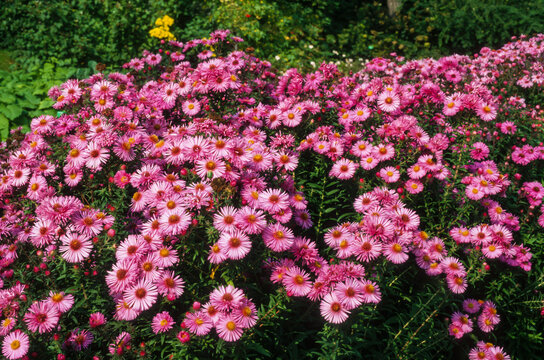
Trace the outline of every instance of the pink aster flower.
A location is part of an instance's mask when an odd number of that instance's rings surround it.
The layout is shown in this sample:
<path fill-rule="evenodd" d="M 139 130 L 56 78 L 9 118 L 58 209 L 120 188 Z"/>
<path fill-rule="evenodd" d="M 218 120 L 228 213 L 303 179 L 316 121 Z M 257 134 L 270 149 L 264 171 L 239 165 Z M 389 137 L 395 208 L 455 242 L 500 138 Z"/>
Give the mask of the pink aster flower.
<path fill-rule="evenodd" d="M 494 323 L 490 317 L 486 316 L 486 314 L 480 314 L 477 321 L 479 328 L 484 332 L 490 332 L 495 329 L 495 325 Z"/>
<path fill-rule="evenodd" d="M 144 278 L 144 281 L 153 282 L 159 278 L 161 274 L 162 270 L 158 266 L 158 254 L 150 252 L 142 258 L 139 266 L 140 278 Z"/>
<path fill-rule="evenodd" d="M 184 291 L 184 282 L 182 278 L 170 270 L 165 270 L 162 274 L 160 278 L 155 281 L 157 288 L 158 293 L 171 299 L 175 299 L 182 295 Z"/>
<path fill-rule="evenodd" d="M 339 301 L 344 305 L 347 310 L 351 310 L 356 308 L 364 302 L 363 292 L 362 285 L 360 281 L 352 278 L 350 278 L 345 281 L 337 284 L 335 288 L 334 293 Z"/>
<path fill-rule="evenodd" d="M 161 93 L 162 100 L 164 104 L 166 109 L 171 109 L 175 104 L 178 94 L 179 89 L 179 85 L 178 84 L 173 82 L 169 82 L 162 88 Z"/>
<path fill-rule="evenodd" d="M 444 115 L 448 116 L 452 116 L 456 115 L 459 111 L 461 107 L 462 102 L 458 99 L 457 99 L 452 96 L 451 97 L 447 97 L 444 102 L 444 106 L 442 111 Z"/>
<path fill-rule="evenodd" d="M 201 310 L 194 313 L 188 313 L 185 318 L 184 322 L 190 332 L 198 336 L 202 336 L 208 334 L 213 326 L 213 323 L 211 319 L 208 315 L 206 311 Z"/>
<path fill-rule="evenodd" d="M 88 146 L 83 152 L 82 155 L 86 160 L 85 164 L 89 169 L 94 170 L 100 170 L 105 163 L 106 163 L 109 158 L 109 149 L 105 148 L 94 142 L 90 142 Z"/>
<path fill-rule="evenodd" d="M 493 360 L 511 360 L 511 356 L 507 354 L 502 347 L 496 346 L 492 346 L 489 348 L 490 358 Z"/>
<path fill-rule="evenodd" d="M 477 300 L 473 299 L 467 299 L 463 301 L 463 310 L 471 314 L 477 313 L 480 309 L 480 304 Z"/>
<path fill-rule="evenodd" d="M 478 346 L 479 347 L 472 348 L 469 353 L 468 356 L 470 360 L 486 360 L 490 359 L 491 354 L 487 348 Z"/>
<path fill-rule="evenodd" d="M 381 243 L 366 235 L 361 234 L 356 236 L 354 240 L 351 245 L 352 247 L 352 251 L 356 257 L 359 261 L 368 262 L 378 257 L 382 252 L 382 247 Z"/>
<path fill-rule="evenodd" d="M 369 118 L 371 114 L 371 112 L 369 108 L 363 105 L 354 109 L 352 113 L 352 121 L 355 122 L 363 122 Z"/>
<path fill-rule="evenodd" d="M 489 148 L 482 142 L 477 142 L 472 145 L 473 149 L 471 151 L 471 157 L 475 160 L 479 160 L 477 161 L 483 160 L 487 158 L 489 154 Z"/>
<path fill-rule="evenodd" d="M 291 296 L 304 296 L 310 292 L 312 285 L 309 275 L 297 267 L 293 266 L 287 270 L 283 278 L 283 284 L 287 292 Z"/>
<path fill-rule="evenodd" d="M 490 259 L 497 258 L 503 254 L 503 248 L 499 243 L 495 243 L 493 242 L 483 246 L 482 247 L 482 251 L 485 257 Z"/>
<path fill-rule="evenodd" d="M 251 301 L 246 298 L 244 298 L 239 306 L 233 310 L 232 314 L 236 322 L 243 328 L 249 328 L 255 325 L 258 319 L 257 312 L 255 305 Z"/>
<path fill-rule="evenodd" d="M 259 194 L 259 201 L 262 208 L 270 213 L 276 213 L 283 209 L 287 208 L 289 205 L 289 197 L 286 193 L 279 189 L 267 189 Z"/>
<path fill-rule="evenodd" d="M 248 236 L 241 231 L 236 229 L 230 232 L 222 233 L 218 241 L 219 246 L 224 252 L 227 257 L 231 259 L 238 260 L 243 258 L 250 252 L 251 248 L 251 242 Z"/>
<path fill-rule="evenodd" d="M 75 230 L 89 237 L 96 236 L 102 231 L 103 227 L 103 223 L 97 219 L 98 211 L 92 210 L 84 210 L 86 209 L 80 211 L 73 216 L 72 221 L 75 227 Z"/>
<path fill-rule="evenodd" d="M 77 185 L 81 180 L 83 176 L 83 171 L 80 169 L 72 167 L 70 167 L 64 169 L 65 173 L 65 177 L 64 180 L 67 185 L 71 187 L 73 187 Z"/>
<path fill-rule="evenodd" d="M 24 320 L 27 324 L 30 331 L 34 332 L 38 331 L 40 334 L 49 332 L 56 326 L 59 320 L 60 314 L 58 310 L 47 302 L 38 302 L 31 305 L 27 312 L 24 316 Z"/>
<path fill-rule="evenodd" d="M 374 155 L 367 155 L 369 156 L 362 157 L 360 161 L 360 166 L 365 170 L 370 170 L 374 168 L 378 165 L 379 161 L 376 159 Z"/>
<path fill-rule="evenodd" d="M 294 241 L 294 236 L 292 230 L 280 224 L 272 224 L 267 227 L 263 232 L 262 236 L 264 242 L 267 247 L 274 251 L 279 252 L 287 250 L 291 247 Z"/>
<path fill-rule="evenodd" d="M 352 146 L 351 151 L 352 154 L 361 158 L 362 158 L 371 154 L 372 152 L 372 145 L 367 141 L 363 140 L 359 140 Z"/>
<path fill-rule="evenodd" d="M 394 112 L 400 108 L 400 97 L 397 95 L 393 93 L 388 91 L 384 91 L 383 93 L 379 95 L 377 102 L 379 109 L 381 110 L 389 113 Z"/>
<path fill-rule="evenodd" d="M 113 180 L 114 184 L 121 188 L 123 188 L 128 184 L 130 183 L 130 174 L 123 170 L 120 170 L 114 175 Z"/>
<path fill-rule="evenodd" d="M 404 208 L 397 208 L 394 212 L 394 218 L 396 221 L 396 225 L 406 230 L 415 230 L 419 227 L 420 219 L 416 212 L 410 209 Z"/>
<path fill-rule="evenodd" d="M 302 119 L 302 114 L 300 110 L 296 108 L 293 108 L 281 114 L 280 119 L 281 119 L 283 124 L 288 127 L 295 127 L 300 124 L 300 123 Z"/>
<path fill-rule="evenodd" d="M 470 184 L 465 188 L 465 193 L 468 198 L 472 200 L 478 200 L 482 199 L 485 195 L 485 192 L 477 185 Z"/>
<path fill-rule="evenodd" d="M 162 58 L 163 57 L 159 54 L 148 54 L 145 58 L 145 62 L 150 65 L 153 66 L 157 65 L 161 62 Z"/>
<path fill-rule="evenodd" d="M 178 235 L 187 230 L 191 222 L 191 218 L 186 211 L 180 208 L 176 208 L 176 209 L 166 212 L 160 217 L 160 221 L 163 232 L 167 235 Z"/>
<path fill-rule="evenodd" d="M 87 330 L 74 329 L 71 333 L 69 337 L 67 342 L 71 345 L 73 349 L 77 351 L 81 351 L 82 349 L 86 349 L 91 344 L 94 339 L 94 335 Z"/>
<path fill-rule="evenodd" d="M 407 172 L 409 177 L 412 179 L 420 179 L 425 176 L 427 172 L 425 168 L 421 165 L 417 163 L 412 166 L 408 168 Z"/>
<path fill-rule="evenodd" d="M 245 206 L 240 209 L 235 216 L 236 222 L 237 227 L 243 231 L 248 234 L 257 234 L 261 233 L 263 229 L 268 225 L 266 220 L 265 213 L 261 210 L 256 209 L 250 206 Z"/>
<path fill-rule="evenodd" d="M 27 191 L 27 197 L 32 200 L 37 201 L 44 196 L 45 190 L 47 189 L 48 185 L 44 177 L 42 176 L 33 176 L 30 180 Z"/>
<path fill-rule="evenodd" d="M 457 294 L 464 293 L 468 285 L 464 276 L 454 275 L 447 275 L 446 280 L 447 280 L 447 284 L 449 288 L 453 293 Z"/>
<path fill-rule="evenodd" d="M 373 194 L 369 193 L 365 193 L 365 194 L 359 196 L 355 199 L 354 206 L 355 210 L 360 213 L 364 213 L 369 209 L 373 207 L 378 204 L 378 200 L 377 199 Z"/>
<path fill-rule="evenodd" d="M 116 250 L 115 254 L 118 261 L 120 262 L 126 259 L 135 260 L 139 261 L 149 249 L 148 243 L 144 240 L 143 236 L 135 235 L 128 235 L 128 237 L 120 243 Z M 126 263 L 128 264 L 123 266 L 132 266 L 133 263 Z"/>
<path fill-rule="evenodd" d="M 456 258 L 452 257 L 446 257 L 440 263 L 443 270 L 447 275 L 457 275 L 461 276 L 465 274 L 466 274 L 465 268 L 463 264 Z"/>
<path fill-rule="evenodd" d="M 348 159 L 342 158 L 340 160 L 336 161 L 331 170 L 330 171 L 329 176 L 336 177 L 343 180 L 351 179 L 355 173 L 358 166 L 352 161 Z"/>
<path fill-rule="evenodd" d="M 321 302 L 320 306 L 320 310 L 321 314 L 326 321 L 337 324 L 344 322 L 348 317 L 350 312 L 346 308 L 338 299 L 334 293 L 330 293 L 325 295 Z"/>
<path fill-rule="evenodd" d="M 242 327 L 237 323 L 233 316 L 229 315 L 223 315 L 220 319 L 216 325 L 216 330 L 220 338 L 226 341 L 231 342 L 235 341 L 241 338 L 243 331 Z"/>
<path fill-rule="evenodd" d="M 8 359 L 12 360 L 21 358 L 27 354 L 30 344 L 28 335 L 19 330 L 16 330 L 4 337 L 2 345 L 2 354 Z"/>
<path fill-rule="evenodd" d="M 214 215 L 214 226 L 218 231 L 223 232 L 227 232 L 232 231 L 236 229 L 235 222 L 235 218 L 238 210 L 231 206 L 224 206 L 217 211 Z"/>
<path fill-rule="evenodd" d="M 506 121 L 500 124 L 500 131 L 504 134 L 509 134 L 513 135 L 517 131 L 517 127 L 514 122 L 508 121 Z"/>
<path fill-rule="evenodd" d="M 479 117 L 484 121 L 486 122 L 494 120 L 497 114 L 497 107 L 494 105 L 489 103 L 483 102 L 479 104 L 478 104 L 476 108 L 476 112 Z"/>
<path fill-rule="evenodd" d="M 47 298 L 48 303 L 58 310 L 61 313 L 67 312 L 74 304 L 74 297 L 70 294 L 66 294 L 63 292 L 57 292 L 50 291 L 48 300 Z"/>
<path fill-rule="evenodd" d="M 382 168 L 379 173 L 381 178 L 387 183 L 393 183 L 397 181 L 400 177 L 400 172 L 395 168 L 391 166 L 387 166 L 389 167 Z"/>
<path fill-rule="evenodd" d="M 106 319 L 104 315 L 103 314 L 99 312 L 94 312 L 96 313 L 92 313 L 89 318 L 89 324 L 91 328 L 95 328 L 102 325 L 106 323 Z"/>
<path fill-rule="evenodd" d="M 459 325 L 454 323 L 451 323 L 448 327 L 449 335 L 453 336 L 457 339 L 459 339 L 463 337 L 465 333 Z"/>
<path fill-rule="evenodd" d="M 399 264 L 405 262 L 408 258 L 408 254 L 405 252 L 407 251 L 406 247 L 397 241 L 393 241 L 392 243 L 386 245 L 383 253 L 389 261 L 394 262 L 392 263 Z"/>
<path fill-rule="evenodd" d="M 405 190 L 411 194 L 416 194 L 422 192 L 424 188 L 423 184 L 419 181 L 410 179 L 412 180 L 408 180 L 405 184 Z"/>
<path fill-rule="evenodd" d="M 218 264 L 224 261 L 228 258 L 226 254 L 225 253 L 224 249 L 221 248 L 218 243 L 216 243 L 212 245 L 211 244 L 208 257 L 208 261 L 213 264 Z"/>
<path fill-rule="evenodd" d="M 298 159 L 295 155 L 290 153 L 291 152 L 284 151 L 280 151 L 275 157 L 274 159 L 279 168 L 282 168 L 288 171 L 292 171 L 296 169 L 298 165 Z"/>
<path fill-rule="evenodd" d="M 455 324 L 461 328 L 461 329 L 464 333 L 468 333 L 472 331 L 473 329 L 473 323 L 471 319 L 465 314 L 459 312 L 455 312 L 452 316 L 451 320 L 453 324 Z"/>
<path fill-rule="evenodd" d="M 203 179 L 209 178 L 210 179 L 221 177 L 225 174 L 226 167 L 224 161 L 212 158 L 208 158 L 197 161 L 196 166 L 196 170 L 197 174 Z"/>
<path fill-rule="evenodd" d="M 240 305 L 240 303 L 244 297 L 243 290 L 236 288 L 231 285 L 226 286 L 220 286 L 216 289 L 211 292 L 210 297 L 210 302 L 217 310 L 222 311 L 226 311 L 235 308 Z"/>
<path fill-rule="evenodd" d="M 56 234 L 56 230 L 57 226 L 49 219 L 39 219 L 34 225 L 31 230 L 29 238 L 33 245 L 37 247 L 43 247 L 52 243 Z"/>
<path fill-rule="evenodd" d="M 201 106 L 199 102 L 195 100 L 185 100 L 182 105 L 182 109 L 185 114 L 189 116 L 194 116 L 200 112 Z"/>
<path fill-rule="evenodd" d="M 165 332 L 171 329 L 175 323 L 174 320 L 167 311 L 163 311 L 154 316 L 151 323 L 152 331 L 156 334 L 160 333 Z"/>
<path fill-rule="evenodd" d="M 381 300 L 381 294 L 380 290 L 378 286 L 375 282 L 368 280 L 362 280 L 361 283 L 363 295 L 363 301 L 366 303 L 379 303 Z"/>
<path fill-rule="evenodd" d="M 173 249 L 171 246 L 163 245 L 154 252 L 156 263 L 156 265 L 160 268 L 170 267 L 178 262 L 179 258 L 177 254 L 177 250 Z"/>
<path fill-rule="evenodd" d="M 60 238 L 62 244 L 59 248 L 62 257 L 67 261 L 71 263 L 78 263 L 89 257 L 93 247 L 91 240 L 87 237 L 74 232 L 69 232 Z"/>
<path fill-rule="evenodd" d="M 372 151 L 372 155 L 376 157 L 377 160 L 381 162 L 392 159 L 395 155 L 395 149 L 393 145 L 391 144 L 379 144 L 374 147 Z"/>
<path fill-rule="evenodd" d="M 138 317 L 141 311 L 137 311 L 125 301 L 121 298 L 117 301 L 116 306 L 116 311 L 114 315 L 114 319 L 117 320 L 131 321 Z"/>
<path fill-rule="evenodd" d="M 153 283 L 140 280 L 132 287 L 124 291 L 123 298 L 126 303 L 137 311 L 144 311 L 148 309 L 156 302 L 158 293 L 157 288 Z"/>
<path fill-rule="evenodd" d="M 296 224 L 304 229 L 309 229 L 313 224 L 313 223 L 310 217 L 310 213 L 306 210 L 295 210 L 294 215 L 293 213 L 294 219 Z"/>
<path fill-rule="evenodd" d="M 17 320 L 13 317 L 7 317 L 1 322 L 0 323 L 0 336 L 4 336 L 8 334 L 13 328 L 16 324 Z"/>

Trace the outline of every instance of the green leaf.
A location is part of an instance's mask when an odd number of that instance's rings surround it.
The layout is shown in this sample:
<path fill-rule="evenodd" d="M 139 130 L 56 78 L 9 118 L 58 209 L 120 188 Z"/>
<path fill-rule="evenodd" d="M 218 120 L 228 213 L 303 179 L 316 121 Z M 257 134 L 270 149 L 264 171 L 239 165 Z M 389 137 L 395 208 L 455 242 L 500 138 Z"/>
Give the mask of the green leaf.
<path fill-rule="evenodd" d="M 49 73 L 53 71 L 54 67 L 54 65 L 50 63 L 46 63 L 46 65 L 45 63 L 42 70 L 46 73 L 49 72 Z"/>
<path fill-rule="evenodd" d="M 53 104 L 54 103 L 51 99 L 47 98 L 49 99 L 45 99 L 39 102 L 38 110 L 41 110 L 50 108 Z"/>
<path fill-rule="evenodd" d="M 0 114 L 0 136 L 2 140 L 5 140 L 9 134 L 9 128 L 10 124 L 9 119 L 2 114 Z"/>
<path fill-rule="evenodd" d="M 7 104 L 12 104 L 16 101 L 16 97 L 12 94 L 6 93 L 7 92 L 2 92 L 2 95 L 0 99 L 3 102 Z"/>
<path fill-rule="evenodd" d="M 13 120 L 20 116 L 22 113 L 23 109 L 17 105 L 12 104 L 5 107 L 1 108 L 0 109 L 0 110 L 8 119 Z"/>
<path fill-rule="evenodd" d="M 246 346 L 248 349 L 253 350 L 264 356 L 269 357 L 271 357 L 272 356 L 270 352 L 263 347 L 263 346 L 259 344 L 254 342 L 251 342 L 246 345 Z"/>
<path fill-rule="evenodd" d="M 25 99 L 34 106 L 40 104 L 40 99 L 36 96 L 32 94 L 26 92 Z"/>

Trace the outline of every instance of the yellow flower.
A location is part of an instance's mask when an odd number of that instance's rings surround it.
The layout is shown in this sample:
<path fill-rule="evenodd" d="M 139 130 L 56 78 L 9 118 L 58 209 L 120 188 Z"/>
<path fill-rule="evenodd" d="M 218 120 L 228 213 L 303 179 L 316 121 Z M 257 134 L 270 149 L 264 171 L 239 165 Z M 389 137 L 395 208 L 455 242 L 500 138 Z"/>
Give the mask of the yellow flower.
<path fill-rule="evenodd" d="M 173 25 L 174 21 L 173 18 L 172 18 L 167 15 L 165 15 L 162 19 L 164 25 L 169 26 Z"/>
<path fill-rule="evenodd" d="M 155 22 L 156 27 L 149 31 L 150 36 L 160 39 L 175 40 L 175 36 L 169 31 L 169 26 L 173 25 L 174 20 L 167 15 L 166 15 L 161 18 L 158 18 Z"/>

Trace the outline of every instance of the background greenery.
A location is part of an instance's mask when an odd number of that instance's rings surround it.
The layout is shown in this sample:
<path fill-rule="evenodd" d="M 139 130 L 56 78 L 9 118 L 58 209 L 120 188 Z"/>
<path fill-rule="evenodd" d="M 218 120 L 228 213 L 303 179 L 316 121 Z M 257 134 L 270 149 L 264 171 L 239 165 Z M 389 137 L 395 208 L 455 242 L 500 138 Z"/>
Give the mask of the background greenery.
<path fill-rule="evenodd" d="M 455 52 L 471 54 L 483 46 L 496 47 L 506 42 L 514 35 L 544 32 L 543 0 L 402 0 L 401 6 L 393 17 L 388 16 L 387 1 L 333 0 L 303 0 L 294 2 L 289 0 L 184 0 L 182 5 L 178 0 L 3 0 L 0 9 L 0 82 L 0 134 L 3 140 L 10 128 L 27 125 L 37 110 L 43 111 L 50 103 L 43 102 L 48 88 L 70 77 L 81 77 L 91 71 L 98 62 L 114 68 L 141 54 L 151 40 L 148 33 L 157 18 L 166 14 L 174 19 L 172 30 L 180 41 L 206 36 L 216 28 L 227 28 L 246 40 L 242 46 L 254 48 L 257 56 L 269 60 L 280 70 L 292 67 L 307 69 L 318 66 L 321 61 L 339 61 L 343 68 L 356 70 L 365 59 L 397 53 L 411 58 L 443 55 Z"/>

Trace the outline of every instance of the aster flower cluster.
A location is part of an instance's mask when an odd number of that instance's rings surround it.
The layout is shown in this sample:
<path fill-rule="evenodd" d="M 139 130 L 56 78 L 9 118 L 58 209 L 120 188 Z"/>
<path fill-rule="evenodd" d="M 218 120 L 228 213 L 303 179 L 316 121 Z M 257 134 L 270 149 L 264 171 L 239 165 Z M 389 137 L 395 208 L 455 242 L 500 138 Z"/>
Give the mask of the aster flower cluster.
<path fill-rule="evenodd" d="M 500 321 L 500 316 L 498 315 L 496 306 L 493 302 L 480 300 L 466 299 L 463 303 L 463 310 L 472 315 L 478 314 L 477 323 L 480 330 L 486 333 L 493 331 L 495 327 Z M 456 339 L 460 339 L 464 334 L 472 332 L 473 328 L 473 321 L 469 315 L 459 312 L 455 312 L 452 316 L 449 328 L 450 335 L 455 337 Z"/>
<path fill-rule="evenodd" d="M 526 222 L 503 198 L 508 195 L 528 200 L 533 209 L 541 205 L 544 194 L 542 183 L 525 170 L 523 185 L 512 172 L 540 164 L 543 144 L 516 136 L 529 126 L 538 136 L 543 113 L 518 96 L 503 97 L 494 82 L 511 77 L 513 65 L 539 62 L 544 53 L 544 35 L 508 44 L 499 51 L 482 50 L 477 58 L 455 55 L 435 60 L 373 59 L 359 73 L 343 76 L 333 64 L 322 64 L 319 69 L 306 75 L 293 68 L 278 76 L 268 63 L 241 51 L 214 52 L 240 42 L 227 31 L 216 31 L 207 39 L 164 43 L 159 52 L 147 52 L 124 65 L 125 73 L 95 74 L 84 80 L 70 80 L 48 91 L 60 116 L 43 115 L 32 120 L 28 135 L 17 134 L 2 146 L 0 188 L 0 305 L 4 355 L 12 360 L 23 357 L 30 347 L 27 333 L 47 334 L 64 331 L 63 351 L 76 353 L 99 341 L 106 341 L 109 353 L 120 355 L 130 349 L 129 341 L 146 335 L 119 330 L 128 323 L 143 324 L 157 336 L 167 336 L 185 311 L 177 305 L 209 296 L 209 302 L 186 313 L 177 337 L 183 343 L 212 332 L 227 342 L 238 341 L 259 319 L 256 305 L 235 282 L 247 281 L 244 273 L 232 279 L 216 279 L 214 274 L 258 260 L 263 266 L 250 272 L 266 271 L 272 282 L 281 286 L 290 297 L 304 297 L 318 304 L 323 319 L 334 324 L 345 322 L 358 307 L 381 302 L 383 285 L 371 276 L 378 262 L 402 264 L 412 260 L 429 276 L 443 275 L 452 294 L 463 294 L 468 287 L 469 270 L 459 248 L 530 271 L 532 253 L 520 243 L 517 234 Z M 306 158 L 320 158 L 326 166 L 324 181 L 354 182 L 359 177 L 360 189 L 352 191 L 353 217 L 325 225 L 324 234 L 314 230 L 322 215 L 299 179 L 308 166 Z M 470 224 L 458 218 L 438 231 L 417 207 L 430 192 L 461 208 L 482 207 Z M 90 323 L 64 330 L 62 315 L 75 310 L 74 303 L 87 300 L 84 277 L 99 279 L 105 290 L 86 318 Z M 49 294 L 36 288 L 20 268 L 32 269 L 28 259 L 36 264 L 33 271 L 38 280 L 56 278 L 59 285 Z M 183 279 L 194 279 L 196 269 L 212 281 L 233 281 L 233 285 L 214 285 L 203 290 Z M 481 329 L 490 329 L 499 321 L 489 301 L 477 321 Z M 471 321 L 462 313 L 455 315 L 456 335 L 471 331 Z M 522 88 L 541 84 L 520 71 Z M 115 327 L 116 338 L 97 334 L 103 328 Z M 484 354 L 503 350 L 477 345 Z M 106 314 L 105 301 L 115 310 Z M 510 144 L 531 142 L 514 148 Z"/>
<path fill-rule="evenodd" d="M 254 303 L 246 297 L 243 291 L 230 285 L 225 286 L 220 286 L 211 293 L 209 301 L 201 309 L 200 304 L 193 305 L 194 312 L 187 313 L 182 326 L 187 328 L 193 335 L 202 336 L 208 334 L 213 327 L 221 339 L 230 342 L 240 339 L 246 329 L 253 327 L 258 321 L 257 311 Z"/>
<path fill-rule="evenodd" d="M 497 312 L 496 306 L 493 302 L 473 299 L 466 299 L 463 303 L 463 310 L 467 313 L 457 312 L 453 313 L 449 327 L 449 334 L 457 339 L 461 339 L 464 335 L 473 331 L 474 326 L 474 322 L 476 322 L 480 330 L 485 333 L 491 332 L 500 321 L 500 317 Z M 479 341 L 476 346 L 469 352 L 469 359 L 493 360 L 498 359 L 510 359 L 509 355 L 505 353 L 503 349 L 490 343 L 486 343 Z M 479 313 L 477 319 L 471 318 L 471 315 L 475 316 Z"/>
<path fill-rule="evenodd" d="M 479 341 L 473 349 L 469 353 L 468 359 L 473 360 L 494 360 L 498 359 L 503 360 L 510 360 L 511 358 L 504 350 L 502 347 L 493 344 L 488 342 Z"/>

